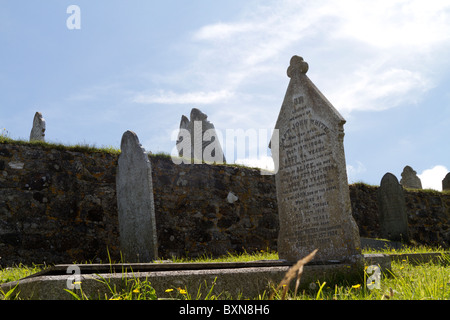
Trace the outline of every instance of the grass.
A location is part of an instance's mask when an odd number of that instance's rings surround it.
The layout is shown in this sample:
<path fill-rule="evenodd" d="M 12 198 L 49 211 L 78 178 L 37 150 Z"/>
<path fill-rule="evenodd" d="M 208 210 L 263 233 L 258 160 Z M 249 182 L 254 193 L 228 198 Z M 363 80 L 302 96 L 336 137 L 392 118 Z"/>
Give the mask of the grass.
<path fill-rule="evenodd" d="M 25 146 L 39 146 L 45 149 L 53 149 L 61 151 L 69 151 L 87 153 L 100 153 L 118 155 L 122 152 L 120 149 L 113 146 L 105 146 L 99 147 L 85 143 L 81 143 L 73 145 L 66 145 L 61 143 L 38 141 L 18 140 L 9 138 L 7 133 L 0 133 L 0 144 L 22 145 Z M 202 160 L 201 163 L 203 164 L 216 165 L 222 165 L 232 167 L 242 168 L 256 170 L 262 170 L 256 167 L 251 167 L 239 164 L 229 164 L 227 163 L 219 164 L 208 162 Z M 151 153 L 150 156 L 154 158 L 167 159 L 177 159 L 182 161 L 182 158 L 178 157 L 173 157 L 169 153 L 165 152 L 159 152 L 155 153 Z M 185 161 L 186 163 L 190 163 L 192 161 Z"/>
<path fill-rule="evenodd" d="M 403 247 L 400 249 L 391 248 L 377 249 L 363 249 L 362 252 L 366 254 L 372 253 L 393 254 L 400 254 L 421 253 L 429 253 L 433 252 L 444 253 L 448 253 L 448 251 L 447 251 L 441 247 L 432 247 L 421 245 L 417 245 L 419 246 L 407 246 Z M 380 239 L 383 240 L 385 239 Z"/>
<path fill-rule="evenodd" d="M 229 253 L 226 255 L 217 258 L 213 258 L 207 255 L 204 255 L 196 258 L 182 257 L 174 257 L 170 260 L 175 263 L 197 263 L 220 262 L 244 262 L 260 260 L 278 260 L 278 253 L 273 251 L 267 250 L 261 250 L 257 252 L 247 253 L 248 252 L 237 253 Z"/>
<path fill-rule="evenodd" d="M 447 263 L 428 263 L 420 265 L 411 265 L 408 261 L 396 262 L 392 262 L 392 272 L 381 279 L 379 289 L 369 289 L 366 280 L 359 283 L 336 284 L 331 286 L 326 283 L 319 283 L 310 290 L 303 291 L 301 295 L 292 298 L 306 300 L 413 300 L 450 300 L 450 268 L 448 259 Z M 365 280 L 369 278 L 365 276 Z"/>
<path fill-rule="evenodd" d="M 61 143 L 48 142 L 40 141 L 36 141 L 18 140 L 12 139 L 4 135 L 0 135 L 0 144 L 24 145 L 25 146 L 39 146 L 45 149 L 54 149 L 62 151 L 68 151 L 88 153 L 93 153 L 97 152 L 111 154 L 120 154 L 121 150 L 111 146 L 96 147 L 95 145 L 90 145 L 87 143 L 81 143 L 73 145 L 65 145 Z"/>
<path fill-rule="evenodd" d="M 47 266 L 38 265 L 28 266 L 21 264 L 17 265 L 19 266 L 4 268 L 5 269 L 0 269 L 0 284 L 12 281 L 16 281 L 17 280 L 38 272 L 44 269 Z"/>
<path fill-rule="evenodd" d="M 338 283 L 319 282 L 310 284 L 308 288 L 296 293 L 289 291 L 284 298 L 292 300 L 442 300 L 450 300 L 450 258 L 447 252 L 439 248 L 438 252 L 447 253 L 442 261 L 436 261 L 417 265 L 405 260 L 397 262 L 392 262 L 392 268 L 390 274 L 384 274 L 379 282 L 379 288 L 372 288 L 372 275 L 368 269 L 362 280 L 350 282 L 345 280 Z M 124 288 L 118 288 L 114 286 L 110 286 L 106 280 L 100 278 L 109 288 L 110 293 L 97 299 L 130 300 L 153 300 L 158 298 L 150 282 L 136 279 L 129 280 Z M 241 262 L 245 261 L 278 259 L 277 252 L 264 251 L 253 253 L 230 254 L 216 259 L 206 256 L 194 259 L 181 258 L 172 260 L 176 262 Z M 208 287 L 207 293 L 202 296 L 200 288 L 169 288 L 166 292 L 174 299 L 190 300 L 233 299 L 239 299 L 240 297 L 229 297 L 225 293 L 217 295 L 212 294 L 214 283 Z M 14 281 L 39 271 L 46 267 L 37 265 L 29 266 L 20 265 L 12 268 L 0 269 L 0 283 Z M 401 250 L 377 251 L 377 253 L 410 253 L 437 252 L 432 248 L 421 247 L 417 248 L 406 248 Z M 70 291 L 74 299 L 88 299 L 81 290 Z M 265 300 L 269 298 L 271 293 L 266 291 L 253 298 Z M 0 292 L 0 300 L 11 298 L 11 293 Z M 283 299 L 282 292 L 274 294 L 274 299 Z"/>

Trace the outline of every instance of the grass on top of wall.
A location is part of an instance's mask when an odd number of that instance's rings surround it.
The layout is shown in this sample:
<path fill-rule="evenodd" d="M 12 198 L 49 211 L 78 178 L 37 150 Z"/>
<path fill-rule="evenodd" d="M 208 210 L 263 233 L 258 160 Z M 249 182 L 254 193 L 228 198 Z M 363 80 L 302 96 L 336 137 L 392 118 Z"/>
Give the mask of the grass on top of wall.
<path fill-rule="evenodd" d="M 97 147 L 94 143 L 93 145 L 86 143 L 80 143 L 73 145 L 64 145 L 66 144 L 52 142 L 19 140 L 13 139 L 5 135 L 0 135 L 0 144 L 20 145 L 27 146 L 39 146 L 45 149 L 53 149 L 61 151 L 69 151 L 85 153 L 103 153 L 107 154 L 120 155 L 121 151 L 120 149 L 113 146 L 107 146 Z M 202 161 L 202 164 L 217 165 L 221 165 L 233 167 L 257 170 L 262 170 L 256 167 L 251 167 L 239 164 L 231 164 L 227 163 L 219 164 Z M 149 152 L 150 157 L 154 158 L 167 159 L 172 159 L 171 155 L 165 152 L 161 152 L 153 153 Z M 172 157 L 178 159 L 182 158 L 177 157 Z M 186 160 L 183 162 L 188 163 Z"/>

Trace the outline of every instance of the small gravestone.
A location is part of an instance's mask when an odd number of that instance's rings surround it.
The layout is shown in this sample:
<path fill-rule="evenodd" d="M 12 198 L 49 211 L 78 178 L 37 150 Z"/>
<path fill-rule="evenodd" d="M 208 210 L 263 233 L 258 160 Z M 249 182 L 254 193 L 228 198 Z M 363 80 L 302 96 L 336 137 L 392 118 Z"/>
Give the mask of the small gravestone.
<path fill-rule="evenodd" d="M 30 141 L 45 141 L 45 137 L 46 123 L 44 118 L 43 117 L 41 112 L 36 112 L 33 121 L 33 126 L 30 135 Z"/>
<path fill-rule="evenodd" d="M 449 172 L 442 181 L 442 190 L 444 191 L 446 190 L 450 190 L 450 172 Z"/>
<path fill-rule="evenodd" d="M 131 262 L 149 262 L 157 258 L 157 240 L 155 216 L 151 164 L 145 151 L 142 147 L 136 134 L 131 131 L 126 131 L 123 135 L 121 142 L 121 153 L 118 160 L 118 164 L 116 180 L 116 185 L 120 241 L 120 247 L 126 261 Z"/>
<path fill-rule="evenodd" d="M 271 151 L 275 161 L 278 156 L 279 167 L 276 177 L 276 184 L 280 226 L 278 242 L 278 248 L 280 259 L 296 261 L 311 253 L 314 249 L 319 249 L 314 260 L 325 261 L 333 260 L 342 262 L 346 261 L 355 262 L 361 260 L 360 241 L 358 228 L 352 216 L 343 142 L 345 121 L 339 113 L 316 87 L 306 75 L 309 66 L 300 56 L 293 56 L 287 73 L 290 80 L 275 128 L 279 130 L 279 143 L 278 152 Z"/>
<path fill-rule="evenodd" d="M 202 161 L 209 162 L 223 163 L 226 161 L 223 150 L 218 139 L 218 136 L 214 126 L 211 122 L 207 120 L 207 115 L 196 108 L 192 108 L 190 115 L 190 119 L 183 115 L 180 122 L 180 131 L 176 145 L 180 158 L 188 159 L 188 163 L 202 163 Z"/>
<path fill-rule="evenodd" d="M 406 166 L 401 174 L 402 177 L 400 181 L 400 184 L 406 188 L 418 189 L 422 189 L 421 179 L 417 176 L 417 172 L 413 170 L 410 166 Z"/>
<path fill-rule="evenodd" d="M 402 186 L 394 175 L 390 173 L 386 173 L 381 180 L 380 186 L 377 192 L 380 226 L 382 238 L 394 241 L 399 241 L 408 242 L 409 240 L 408 224 L 404 192 Z"/>

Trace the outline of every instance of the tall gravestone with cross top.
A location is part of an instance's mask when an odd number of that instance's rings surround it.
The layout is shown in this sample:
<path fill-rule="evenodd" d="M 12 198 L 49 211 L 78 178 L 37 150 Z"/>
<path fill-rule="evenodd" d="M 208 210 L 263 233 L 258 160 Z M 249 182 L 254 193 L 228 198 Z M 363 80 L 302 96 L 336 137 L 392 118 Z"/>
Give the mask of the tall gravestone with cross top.
<path fill-rule="evenodd" d="M 276 182 L 280 226 L 278 242 L 279 258 L 291 261 L 297 261 L 317 248 L 316 261 L 360 262 L 361 258 L 359 230 L 352 216 L 343 143 L 344 133 L 343 127 L 345 120 L 306 75 L 309 66 L 300 56 L 292 56 L 287 73 L 290 80 L 275 128 L 279 130 L 279 147 L 277 152 L 272 151 L 272 157 L 278 157 L 279 167 L 275 178 Z"/>

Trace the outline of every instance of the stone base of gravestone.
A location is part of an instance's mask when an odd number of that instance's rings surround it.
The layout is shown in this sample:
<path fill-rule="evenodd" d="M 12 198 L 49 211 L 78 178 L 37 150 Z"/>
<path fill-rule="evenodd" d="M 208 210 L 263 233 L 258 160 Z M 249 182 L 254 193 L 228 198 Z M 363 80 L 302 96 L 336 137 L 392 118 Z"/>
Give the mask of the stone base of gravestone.
<path fill-rule="evenodd" d="M 390 173 L 386 173 L 383 177 L 377 192 L 381 236 L 386 239 L 396 241 L 409 242 L 409 233 L 405 199 L 403 188 L 399 183 L 396 177 Z"/>
<path fill-rule="evenodd" d="M 323 95 L 306 75 L 309 66 L 301 57 L 293 56 L 287 72 L 290 80 L 275 128 L 279 130 L 279 150 L 272 150 L 274 161 L 280 163 L 276 179 L 276 183 L 280 225 L 278 248 L 280 259 L 296 261 L 307 255 L 315 249 L 319 249 L 314 261 L 359 261 L 361 257 L 359 230 L 352 216 L 343 142 L 345 121 L 339 113 Z"/>
<path fill-rule="evenodd" d="M 130 262 L 149 262 L 157 258 L 157 239 L 152 180 L 152 174 L 151 165 L 146 152 L 142 147 L 136 134 L 132 131 L 128 131 L 123 134 L 121 145 L 121 153 L 118 160 L 118 165 L 116 179 L 116 187 L 119 225 L 120 241 L 120 245 L 125 261 Z"/>

